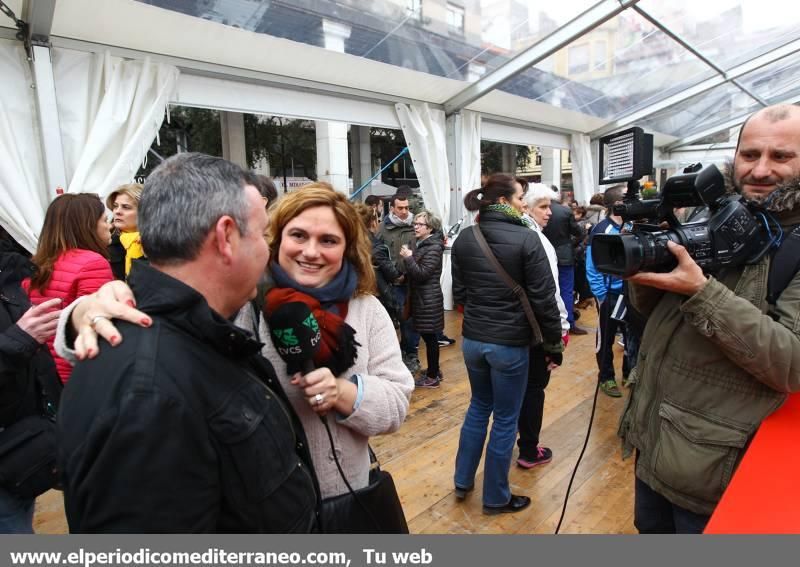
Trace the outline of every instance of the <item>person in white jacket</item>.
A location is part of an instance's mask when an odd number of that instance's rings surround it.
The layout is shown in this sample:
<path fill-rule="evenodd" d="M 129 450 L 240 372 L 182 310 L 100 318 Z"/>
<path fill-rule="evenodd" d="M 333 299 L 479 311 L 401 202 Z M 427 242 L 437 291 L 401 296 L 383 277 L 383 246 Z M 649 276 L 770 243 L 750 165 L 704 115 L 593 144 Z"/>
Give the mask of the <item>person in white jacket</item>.
<path fill-rule="evenodd" d="M 519 438 L 517 443 L 519 448 L 518 466 L 527 469 L 550 462 L 552 458 L 552 449 L 539 445 L 539 436 L 542 424 L 545 396 L 544 391 L 549 382 L 551 369 L 546 360 L 544 351 L 539 347 L 531 347 L 527 386 L 518 422 Z M 555 295 L 559 310 L 565 346 L 569 336 L 569 325 L 566 309 L 561 297 L 558 281 L 558 269 L 556 253 L 554 248 L 542 231 L 551 216 L 550 203 L 556 195 L 547 185 L 532 182 L 523 198 L 527 210 L 524 216 L 530 223 L 530 228 L 534 230 L 540 238 L 548 259 L 556 288 Z"/>

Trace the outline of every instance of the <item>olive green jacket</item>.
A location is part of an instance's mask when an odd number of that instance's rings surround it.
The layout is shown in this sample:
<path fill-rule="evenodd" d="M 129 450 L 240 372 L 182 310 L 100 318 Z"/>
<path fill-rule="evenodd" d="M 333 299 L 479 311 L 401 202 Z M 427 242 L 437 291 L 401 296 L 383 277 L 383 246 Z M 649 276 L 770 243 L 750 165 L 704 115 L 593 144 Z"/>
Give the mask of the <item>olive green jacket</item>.
<path fill-rule="evenodd" d="M 394 263 L 399 272 L 406 273 L 406 267 L 399 253 L 402 246 L 405 245 L 414 251 L 416 239 L 413 226 L 409 225 L 396 225 L 390 219 L 389 215 L 386 215 L 379 226 L 378 236 L 381 237 L 389 249 L 390 260 Z"/>
<path fill-rule="evenodd" d="M 796 275 L 773 306 L 766 302 L 770 257 L 766 257 L 758 263 L 722 271 L 693 296 L 687 297 L 637 285 L 631 286 L 631 303 L 648 318 L 641 344 L 637 365 L 630 376 L 631 392 L 620 422 L 619 434 L 623 441 L 623 456 L 629 456 L 637 448 L 636 476 L 673 503 L 698 514 L 711 515 L 761 421 L 782 404 L 789 392 L 800 391 L 800 275 Z M 800 224 L 800 187 L 792 187 L 769 207 L 784 227 Z"/>

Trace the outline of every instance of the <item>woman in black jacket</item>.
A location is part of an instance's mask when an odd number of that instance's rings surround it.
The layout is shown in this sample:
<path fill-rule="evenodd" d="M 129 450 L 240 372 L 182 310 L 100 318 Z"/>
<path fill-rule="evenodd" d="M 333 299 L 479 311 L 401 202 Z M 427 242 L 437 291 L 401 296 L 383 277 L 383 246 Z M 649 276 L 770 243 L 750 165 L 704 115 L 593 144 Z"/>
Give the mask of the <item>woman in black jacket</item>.
<path fill-rule="evenodd" d="M 522 217 L 522 190 L 513 177 L 498 174 L 491 176 L 484 187 L 468 193 L 464 201 L 467 210 L 480 212 L 477 224 L 462 231 L 452 248 L 453 302 L 464 307 L 463 352 L 471 386 L 472 396 L 461 431 L 455 470 L 455 495 L 462 500 L 474 486 L 474 479 L 483 450 L 489 419 L 493 415 L 492 431 L 486 450 L 483 491 L 483 511 L 487 514 L 519 511 L 530 505 L 530 498 L 511 494 L 507 480 L 517 431 L 517 421 L 526 387 L 532 332 L 519 300 L 494 269 L 477 242 L 474 232 L 479 230 L 502 267 L 525 292 L 541 329 L 543 340 L 541 345 L 551 369 L 560 364 L 562 351 L 560 315 L 555 297 L 556 289 L 546 254 L 538 235 L 527 227 Z"/>
<path fill-rule="evenodd" d="M 400 254 L 404 261 L 406 276 L 409 281 L 411 314 L 415 328 L 425 342 L 428 368 L 422 371 L 415 383 L 417 387 L 430 388 L 438 388 L 442 377 L 439 367 L 439 346 L 438 337 L 444 328 L 443 295 L 440 282 L 444 244 L 441 229 L 441 221 L 429 211 L 423 211 L 415 216 L 413 223 L 416 238 L 415 251 L 411 251 L 408 247 L 401 248 Z"/>
<path fill-rule="evenodd" d="M 60 299 L 51 299 L 31 308 L 27 295 L 21 287 L 22 278 L 32 275 L 32 266 L 26 258 L 14 252 L 9 252 L 4 242 L 0 242 L 0 429 L 4 429 L 29 416 L 42 415 L 53 418 L 60 398 L 61 386 L 52 357 L 46 347 L 42 346 L 48 338 L 54 335 L 60 311 Z M 34 497 L 21 496 L 6 484 L 16 479 L 7 479 L 0 483 L 0 533 L 33 533 L 32 523 L 34 508 Z M 10 430 L 4 435 L 0 432 L 0 443 L 9 449 L 15 440 L 7 438 Z"/>

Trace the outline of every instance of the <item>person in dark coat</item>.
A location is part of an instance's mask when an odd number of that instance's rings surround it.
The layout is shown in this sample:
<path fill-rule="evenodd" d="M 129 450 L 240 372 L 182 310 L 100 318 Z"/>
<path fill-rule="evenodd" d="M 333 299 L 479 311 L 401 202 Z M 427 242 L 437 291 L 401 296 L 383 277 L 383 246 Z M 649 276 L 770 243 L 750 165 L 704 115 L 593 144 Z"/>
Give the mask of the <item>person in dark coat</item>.
<path fill-rule="evenodd" d="M 484 187 L 468 193 L 463 202 L 468 211 L 480 210 L 477 224 L 461 231 L 452 248 L 452 270 L 454 303 L 463 307 L 463 353 L 471 388 L 471 399 L 460 434 L 454 477 L 456 498 L 463 499 L 473 489 L 476 472 L 483 453 L 489 419 L 493 417 L 492 430 L 486 450 L 483 489 L 483 511 L 487 514 L 519 511 L 530 505 L 530 497 L 510 493 L 508 474 L 517 433 L 518 418 L 528 379 L 529 351 L 532 345 L 532 330 L 518 297 L 495 270 L 480 246 L 475 235 L 480 230 L 494 256 L 511 278 L 524 290 L 540 327 L 542 336 L 541 347 L 552 370 L 562 362 L 561 320 L 555 295 L 556 287 L 545 250 L 537 233 L 528 228 L 522 216 L 522 189 L 512 176 L 497 174 L 490 177 Z"/>
<path fill-rule="evenodd" d="M 405 264 L 407 278 L 409 282 L 411 313 L 415 329 L 425 341 L 428 368 L 420 373 L 416 386 L 426 388 L 438 388 L 443 377 L 439 367 L 439 334 L 444 330 L 444 318 L 443 295 L 440 283 L 444 246 L 440 219 L 425 209 L 415 216 L 413 223 L 416 239 L 416 248 L 413 253 L 408 247 L 401 248 L 400 253 Z"/>
<path fill-rule="evenodd" d="M 574 302 L 575 256 L 573 238 L 582 239 L 586 234 L 576 221 L 571 208 L 558 203 L 552 202 L 551 207 L 552 215 L 547 225 L 542 231 L 555 248 L 558 262 L 560 292 L 567 312 L 567 316 L 570 326 L 570 334 L 584 335 L 588 332 L 576 326 L 574 315 Z"/>
<path fill-rule="evenodd" d="M 5 240 L 0 245 L 0 428 L 5 428 L 25 417 L 38 414 L 52 416 L 56 411 L 61 388 L 53 359 L 44 343 L 54 335 L 60 312 L 61 300 L 56 298 L 31 307 L 27 296 L 21 286 L 21 280 L 31 275 L 33 267 L 27 258 L 11 250 Z M 32 523 L 34 508 L 34 498 L 19 498 L 0 483 L 0 533 L 33 533 Z"/>
<path fill-rule="evenodd" d="M 378 298 L 390 316 L 397 329 L 400 323 L 400 310 L 402 306 L 398 305 L 394 294 L 393 285 L 402 282 L 404 278 L 403 274 L 398 270 L 391 258 L 388 246 L 378 234 L 379 220 L 374 208 L 365 204 L 356 204 L 355 207 L 361 220 L 368 232 L 372 246 L 372 265 L 375 272 Z"/>

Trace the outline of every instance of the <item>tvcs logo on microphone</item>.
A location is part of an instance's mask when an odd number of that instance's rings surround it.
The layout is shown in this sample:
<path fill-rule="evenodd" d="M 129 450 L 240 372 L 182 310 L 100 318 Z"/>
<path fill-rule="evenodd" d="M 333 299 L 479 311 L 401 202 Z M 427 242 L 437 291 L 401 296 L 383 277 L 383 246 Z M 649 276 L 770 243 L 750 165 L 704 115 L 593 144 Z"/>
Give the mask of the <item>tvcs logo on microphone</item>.
<path fill-rule="evenodd" d="M 272 332 L 275 337 L 279 340 L 284 347 L 290 347 L 297 346 L 299 343 L 298 339 L 294 332 L 294 329 L 290 328 L 285 329 L 273 329 Z"/>

